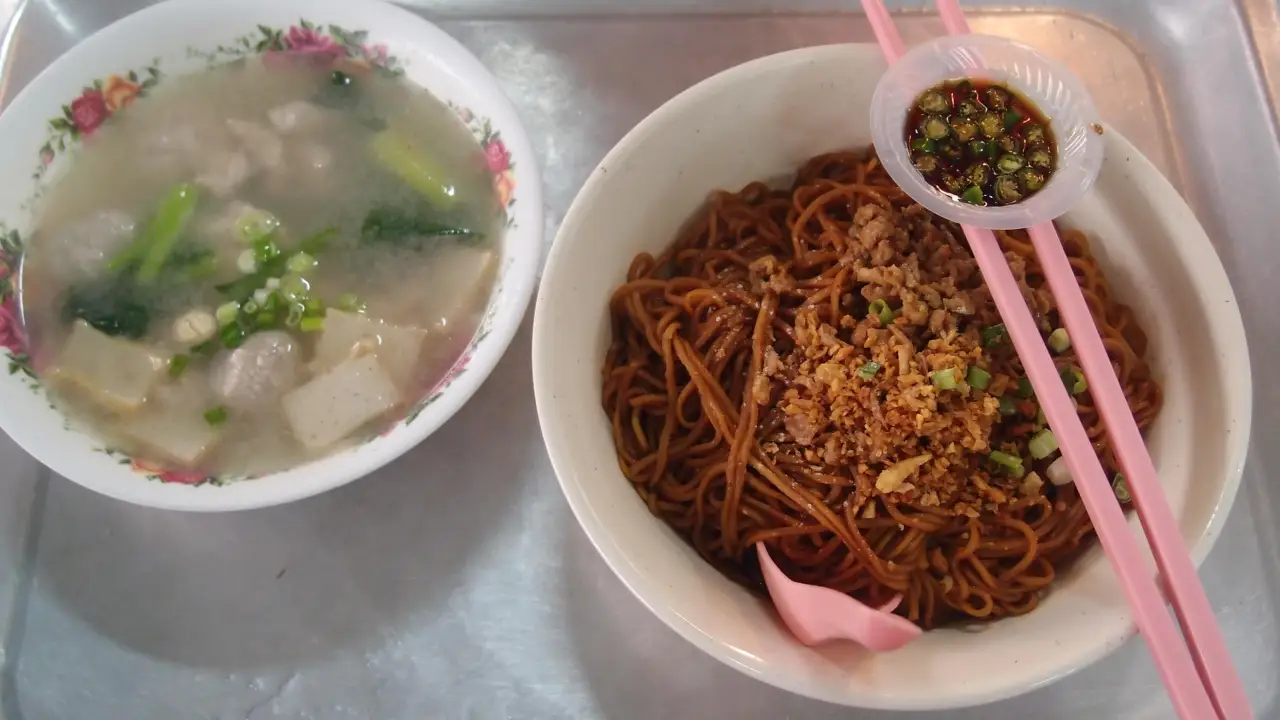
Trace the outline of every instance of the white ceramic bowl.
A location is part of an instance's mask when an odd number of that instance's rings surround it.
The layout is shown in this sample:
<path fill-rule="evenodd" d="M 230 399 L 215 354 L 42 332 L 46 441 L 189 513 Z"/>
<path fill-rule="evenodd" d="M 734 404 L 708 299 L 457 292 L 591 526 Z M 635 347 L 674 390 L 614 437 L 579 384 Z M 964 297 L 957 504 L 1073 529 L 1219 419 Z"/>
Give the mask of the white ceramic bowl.
<path fill-rule="evenodd" d="M 725 579 L 644 506 L 618 468 L 608 421 L 601 408 L 601 369 L 610 334 L 607 302 L 636 252 L 662 250 L 714 188 L 738 189 L 753 179 L 785 179 L 812 154 L 870 144 L 869 103 L 884 65 L 874 45 L 805 48 L 757 60 L 719 74 L 672 99 L 628 134 L 595 169 L 565 219 L 545 268 L 534 319 L 534 375 L 539 415 L 549 453 L 567 498 L 585 531 L 610 566 L 639 599 L 674 630 L 711 655 L 753 677 L 809 697 L 855 706 L 890 709 L 937 709 L 979 704 L 1022 693 L 1079 669 L 1113 650 L 1133 633 L 1130 615 L 1112 572 L 1096 547 L 1061 576 L 1037 611 L 972 630 L 933 630 L 898 652 L 876 655 L 848 646 L 806 648 L 791 638 L 767 602 Z M 1119 297 L 1132 305 L 1151 337 L 1150 359 L 1166 393 L 1166 406 L 1147 439 L 1185 539 L 1197 563 L 1210 551 L 1234 498 L 1242 472 L 1251 412 L 1251 383 L 1243 328 L 1231 288 L 1212 246 L 1187 206 L 1157 170 L 1117 133 L 1107 129 L 1105 161 L 1094 189 L 1062 220 L 1087 232 Z"/>
<path fill-rule="evenodd" d="M 142 505 L 185 510 L 214 511 L 273 505 L 316 494 L 366 475 L 415 446 L 453 415 L 473 394 L 504 353 L 526 310 L 540 260 L 543 222 L 540 182 L 531 146 L 512 105 L 484 66 L 455 40 L 418 16 L 389 4 L 368 0 L 170 0 L 125 18 L 89 38 L 58 59 L 18 95 L 0 119 L 0 230 L 0 365 L 13 371 L 0 373 L 0 427 L 43 464 L 94 491 Z M 498 193 L 507 208 L 508 226 L 501 243 L 499 275 L 478 332 L 451 371 L 386 434 L 361 445 L 289 471 L 250 480 L 211 478 L 157 470 L 101 447 L 98 440 L 69 425 L 50 405 L 37 379 L 30 375 L 16 314 L 12 272 L 32 221 L 31 198 L 70 163 L 81 137 L 131 102 L 146 102 L 145 94 L 158 82 L 265 49 L 329 51 L 353 60 L 403 69 L 406 78 L 453 105 L 485 149 Z"/>

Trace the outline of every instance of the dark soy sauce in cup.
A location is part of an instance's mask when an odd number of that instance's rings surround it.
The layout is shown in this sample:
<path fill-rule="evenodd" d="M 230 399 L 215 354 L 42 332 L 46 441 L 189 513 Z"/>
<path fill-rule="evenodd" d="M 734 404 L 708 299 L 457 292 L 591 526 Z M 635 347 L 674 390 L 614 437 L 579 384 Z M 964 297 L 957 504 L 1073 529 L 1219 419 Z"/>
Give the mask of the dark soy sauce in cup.
<path fill-rule="evenodd" d="M 933 187 L 961 201 L 976 205 L 1009 205 L 1017 203 L 1038 192 L 1049 180 L 1057 166 L 1056 145 L 1049 121 L 1035 105 L 1003 85 L 983 80 L 960 79 L 942 83 L 920 94 L 909 111 L 904 133 L 915 167 Z"/>

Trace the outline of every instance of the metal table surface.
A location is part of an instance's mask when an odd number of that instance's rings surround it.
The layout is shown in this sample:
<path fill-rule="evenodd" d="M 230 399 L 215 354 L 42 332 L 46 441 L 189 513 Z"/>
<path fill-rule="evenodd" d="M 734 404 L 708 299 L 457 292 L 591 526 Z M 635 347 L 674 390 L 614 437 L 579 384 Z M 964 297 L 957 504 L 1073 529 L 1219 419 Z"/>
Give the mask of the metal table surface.
<path fill-rule="evenodd" d="M 150 511 L 97 497 L 39 466 L 0 434 L 0 719 L 12 720 L 563 718 L 869 718 L 874 714 L 826 705 L 772 690 L 702 655 L 648 614 L 599 560 L 563 501 L 541 442 L 529 376 L 530 314 L 508 354 L 472 402 L 437 434 L 382 472 L 337 491 L 284 507 L 214 517 Z M 1280 23 L 1275 0 L 1081 0 L 989 9 L 969 3 L 976 30 L 1020 38 L 1070 63 L 1090 88 L 1106 116 L 1160 166 L 1187 197 L 1214 241 L 1242 303 L 1257 380 L 1253 443 L 1240 497 L 1202 574 L 1261 718 L 1279 718 L 1280 448 L 1280 389 L 1264 381 L 1280 361 L 1280 315 L 1269 306 L 1280 264 L 1272 233 L 1280 189 L 1275 93 L 1280 86 Z M 755 56 L 804 45 L 872 38 L 855 0 L 654 0 L 639 4 L 608 0 L 430 0 L 417 6 L 476 52 L 498 76 L 522 113 L 539 152 L 547 189 L 548 240 L 583 179 L 607 149 L 648 112 L 692 82 Z M 1143 644 L 1135 639 L 1101 662 L 1053 685 L 997 705 L 945 714 L 954 718 L 1164 718 L 1172 715 Z M 79 39 L 144 4 L 146 0 L 0 0 L 0 15 L 12 20 L 0 50 L 0 104 Z M 896 3 L 908 42 L 939 32 L 941 26 L 916 3 Z"/>

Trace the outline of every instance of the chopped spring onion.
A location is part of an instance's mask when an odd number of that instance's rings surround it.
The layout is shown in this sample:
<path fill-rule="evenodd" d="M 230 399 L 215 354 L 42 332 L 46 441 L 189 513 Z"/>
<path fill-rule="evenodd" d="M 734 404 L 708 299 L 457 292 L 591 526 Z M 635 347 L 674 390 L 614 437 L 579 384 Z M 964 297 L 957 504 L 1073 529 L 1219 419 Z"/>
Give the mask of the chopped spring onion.
<path fill-rule="evenodd" d="M 274 291 L 280 289 L 281 283 L 280 278 L 272 277 L 266 280 L 264 285 L 266 289 Z"/>
<path fill-rule="evenodd" d="M 225 406 L 216 406 L 205 411 L 204 418 L 207 424 L 215 427 L 222 424 L 227 420 L 228 412 Z"/>
<path fill-rule="evenodd" d="M 282 279 L 280 291 L 281 295 L 287 299 L 293 301 L 302 301 L 309 297 L 310 293 L 310 283 L 304 278 L 294 275 L 290 275 Z"/>
<path fill-rule="evenodd" d="M 1132 496 L 1127 484 L 1125 476 L 1121 473 L 1117 473 L 1114 478 L 1112 484 L 1113 491 L 1117 499 L 1121 503 L 1128 503 L 1132 502 Z"/>
<path fill-rule="evenodd" d="M 999 411 L 1002 416 L 1011 416 L 1016 415 L 1018 411 L 1016 402 L 1010 397 L 1006 395 L 999 398 Z"/>
<path fill-rule="evenodd" d="M 244 302 L 241 306 L 241 310 L 247 315 L 254 315 L 261 309 L 258 303 L 255 300 L 251 299 Z"/>
<path fill-rule="evenodd" d="M 1024 399 L 1028 399 L 1034 397 L 1034 390 L 1028 378 L 1024 377 L 1018 379 L 1016 386 L 1018 396 Z"/>
<path fill-rule="evenodd" d="M 259 239 L 264 238 L 276 230 L 280 225 L 279 220 L 273 215 L 260 209 L 252 208 L 241 214 L 235 222 L 236 235 L 246 244 L 250 244 Z"/>
<path fill-rule="evenodd" d="M 1002 323 L 984 327 L 981 332 L 981 336 L 984 346 L 989 348 L 997 346 L 1003 343 L 1007 336 L 1007 327 Z"/>
<path fill-rule="evenodd" d="M 169 361 L 168 366 L 168 373 L 171 378 L 177 378 L 181 376 L 189 364 L 190 360 L 190 356 L 180 353 L 172 356 Z"/>
<path fill-rule="evenodd" d="M 983 390 L 987 388 L 990 381 L 991 376 L 989 372 L 977 366 L 970 366 L 966 376 L 966 383 L 976 389 Z"/>
<path fill-rule="evenodd" d="M 887 326 L 892 323 L 895 313 L 885 300 L 881 299 L 875 299 L 869 305 L 869 312 L 880 320 L 882 326 Z"/>
<path fill-rule="evenodd" d="M 243 274 L 249 275 L 257 272 L 258 263 L 255 255 L 253 249 L 246 249 L 240 253 L 237 259 L 237 269 Z"/>
<path fill-rule="evenodd" d="M 308 316 L 315 316 L 320 317 L 325 314 L 325 308 L 323 303 L 317 298 L 309 298 L 303 302 L 305 309 L 305 314 Z"/>
<path fill-rule="evenodd" d="M 302 332 L 318 332 L 323 330 L 324 326 L 324 317 L 303 317 L 300 322 L 299 327 Z"/>
<path fill-rule="evenodd" d="M 245 332 L 238 322 L 236 322 L 222 327 L 219 333 L 219 339 L 224 347 L 230 349 L 236 348 L 243 344 L 245 337 Z"/>
<path fill-rule="evenodd" d="M 256 262 L 260 265 L 264 265 L 279 256 L 281 252 L 277 244 L 269 237 L 262 237 L 254 240 L 252 244 L 252 251 Z"/>
<path fill-rule="evenodd" d="M 285 321 L 286 326 L 295 328 L 299 326 L 304 316 L 305 307 L 299 303 L 291 303 Z"/>
<path fill-rule="evenodd" d="M 234 301 L 230 301 L 219 306 L 215 312 L 215 318 L 217 319 L 219 326 L 225 326 L 235 323 L 240 311 L 240 304 Z"/>
<path fill-rule="evenodd" d="M 868 362 L 860 367 L 856 372 L 858 377 L 865 380 L 869 380 L 875 376 L 881 368 L 880 364 L 876 362 Z"/>
<path fill-rule="evenodd" d="M 989 459 L 1007 473 L 1014 477 L 1021 478 L 1025 473 L 1022 459 L 1016 455 L 999 451 L 992 451 L 988 456 Z"/>
<path fill-rule="evenodd" d="M 1030 439 L 1028 445 L 1031 456 L 1037 460 L 1046 458 L 1058 449 L 1058 443 L 1055 436 L 1051 430 L 1046 429 L 1038 433 Z"/>
<path fill-rule="evenodd" d="M 337 306 L 343 311 L 361 313 L 365 311 L 365 306 L 354 293 L 343 293 L 338 299 Z"/>
<path fill-rule="evenodd" d="M 1082 373 L 1074 368 L 1067 367 L 1063 369 L 1061 373 L 1061 378 L 1068 391 L 1073 395 L 1085 392 L 1088 388 L 1087 380 Z"/>
<path fill-rule="evenodd" d="M 950 367 L 930 373 L 930 377 L 933 385 L 940 390 L 949 390 L 954 389 L 958 386 L 955 370 Z"/>
<path fill-rule="evenodd" d="M 289 272 L 300 275 L 316 267 L 318 263 L 315 257 L 305 252 L 298 252 L 289 258 L 285 266 Z"/>
<path fill-rule="evenodd" d="M 1071 342 L 1066 328 L 1058 328 L 1051 333 L 1048 338 L 1047 343 L 1050 349 L 1059 354 L 1064 352 L 1071 347 Z"/>
<path fill-rule="evenodd" d="M 982 188 L 977 185 L 972 185 L 965 190 L 961 196 L 961 201 L 975 205 L 985 205 L 985 201 Z"/>
<path fill-rule="evenodd" d="M 1062 486 L 1072 484 L 1073 479 L 1064 457 L 1059 457 L 1050 464 L 1046 471 L 1046 473 L 1051 483 L 1056 486 Z"/>
<path fill-rule="evenodd" d="M 254 291 L 253 297 L 253 301 L 256 302 L 259 307 L 265 306 L 268 299 L 272 293 L 265 288 L 260 288 Z"/>

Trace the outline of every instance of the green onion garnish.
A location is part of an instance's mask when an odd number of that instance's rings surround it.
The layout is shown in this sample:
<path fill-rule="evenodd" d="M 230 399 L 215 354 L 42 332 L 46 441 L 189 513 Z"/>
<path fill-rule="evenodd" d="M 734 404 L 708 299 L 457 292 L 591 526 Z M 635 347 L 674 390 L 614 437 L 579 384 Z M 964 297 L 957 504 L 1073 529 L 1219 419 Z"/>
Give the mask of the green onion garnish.
<path fill-rule="evenodd" d="M 365 308 L 364 305 L 354 293 L 343 293 L 338 299 L 337 305 L 339 309 L 350 312 L 363 312 Z"/>
<path fill-rule="evenodd" d="M 1030 439 L 1028 446 L 1030 453 L 1033 458 L 1038 460 L 1046 458 L 1059 448 L 1058 443 L 1052 431 L 1047 429 L 1038 433 Z"/>
<path fill-rule="evenodd" d="M 280 290 L 281 295 L 287 299 L 297 301 L 302 301 L 309 297 L 310 291 L 310 283 L 302 277 L 295 275 L 289 275 L 282 279 Z"/>
<path fill-rule="evenodd" d="M 1086 379 L 1082 373 L 1074 368 L 1067 367 L 1063 369 L 1061 373 L 1061 378 L 1068 391 L 1073 395 L 1083 393 L 1089 388 Z"/>
<path fill-rule="evenodd" d="M 881 368 L 880 364 L 873 361 L 863 365 L 855 372 L 861 379 L 868 380 L 872 379 L 878 372 Z"/>
<path fill-rule="evenodd" d="M 180 353 L 172 356 L 169 361 L 168 366 L 168 373 L 171 378 L 176 378 L 180 377 L 190 362 L 190 356 Z"/>
<path fill-rule="evenodd" d="M 1034 396 L 1034 390 L 1028 378 L 1023 377 L 1018 379 L 1017 384 L 1017 393 L 1020 398 L 1028 399 Z"/>
<path fill-rule="evenodd" d="M 1066 328 L 1058 328 L 1051 333 L 1048 338 L 1047 343 L 1050 349 L 1059 354 L 1064 352 L 1071 347 L 1071 342 Z"/>
<path fill-rule="evenodd" d="M 286 267 L 289 272 L 301 275 L 316 267 L 318 263 L 315 257 L 305 252 L 298 252 L 290 257 L 286 263 Z"/>
<path fill-rule="evenodd" d="M 280 255 L 281 251 L 274 241 L 269 236 L 256 239 L 252 241 L 252 248 L 254 258 L 259 265 L 265 264 Z"/>
<path fill-rule="evenodd" d="M 205 411 L 204 418 L 207 424 L 215 427 L 222 424 L 227 420 L 228 412 L 224 406 L 216 406 Z"/>
<path fill-rule="evenodd" d="M 967 384 L 976 389 L 983 390 L 987 388 L 991 377 L 989 372 L 976 366 L 970 366 L 966 375 L 966 380 Z"/>
<path fill-rule="evenodd" d="M 956 378 L 955 370 L 951 368 L 944 369 L 932 372 L 930 376 L 933 385 L 940 390 L 951 390 L 956 388 L 958 384 Z"/>
<path fill-rule="evenodd" d="M 291 327 L 298 327 L 302 320 L 305 312 L 305 307 L 298 303 L 291 303 L 285 321 L 286 326 Z"/>
<path fill-rule="evenodd" d="M 1128 503 L 1132 502 L 1132 498 L 1131 493 L 1127 485 L 1127 481 L 1125 477 L 1122 473 L 1117 473 L 1114 478 L 1112 484 L 1113 491 L 1118 501 L 1122 503 Z"/>
<path fill-rule="evenodd" d="M 1018 414 L 1017 405 L 1013 398 L 1006 395 L 999 398 L 999 411 L 1002 416 L 1012 416 Z"/>
<path fill-rule="evenodd" d="M 1007 331 L 1006 326 L 1002 323 L 993 325 L 982 328 L 981 335 L 984 346 L 990 348 L 1002 344 L 1007 336 Z"/>
<path fill-rule="evenodd" d="M 1024 469 L 1022 459 L 1018 456 L 1000 451 L 993 451 L 988 455 L 988 459 L 1012 476 L 1016 478 L 1021 478 L 1024 474 Z"/>
<path fill-rule="evenodd" d="M 233 323 L 222 327 L 219 334 L 219 338 L 222 344 L 225 348 L 232 349 L 236 348 L 244 343 L 245 333 L 238 323 Z"/>
<path fill-rule="evenodd" d="M 234 301 L 230 301 L 219 306 L 214 313 L 219 326 L 225 326 L 234 323 L 239 315 L 240 307 L 239 303 Z"/>
<path fill-rule="evenodd" d="M 314 297 L 306 299 L 303 303 L 305 310 L 305 315 L 311 317 L 322 317 L 325 313 L 325 306 L 319 299 Z"/>
<path fill-rule="evenodd" d="M 877 317 L 880 321 L 881 325 L 886 327 L 892 323 L 895 313 L 885 300 L 881 299 L 875 299 L 869 305 L 869 313 Z"/>
<path fill-rule="evenodd" d="M 324 328 L 324 317 L 303 317 L 300 322 L 299 327 L 302 332 L 321 332 Z"/>

